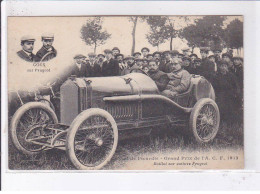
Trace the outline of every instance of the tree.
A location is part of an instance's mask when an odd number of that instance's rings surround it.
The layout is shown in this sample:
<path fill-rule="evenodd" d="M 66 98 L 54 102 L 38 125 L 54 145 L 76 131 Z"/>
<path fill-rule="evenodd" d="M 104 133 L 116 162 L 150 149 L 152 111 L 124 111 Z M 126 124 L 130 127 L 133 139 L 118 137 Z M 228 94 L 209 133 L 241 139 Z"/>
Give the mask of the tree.
<path fill-rule="evenodd" d="M 141 20 L 139 21 L 144 21 L 146 17 L 144 16 L 132 16 L 128 18 L 129 22 L 131 22 L 133 25 L 132 34 L 131 32 L 132 36 L 132 46 L 131 53 L 132 55 L 135 51 L 135 38 L 136 38 L 135 36 L 137 24 L 139 19 Z"/>
<path fill-rule="evenodd" d="M 188 41 L 188 45 L 192 47 L 194 49 L 195 47 L 208 46 L 210 47 L 223 46 L 224 42 L 223 38 L 224 38 L 223 22 L 226 18 L 223 16 L 204 16 L 203 18 L 196 20 L 194 24 L 189 25 L 182 30 L 181 35 L 183 37 Z"/>
<path fill-rule="evenodd" d="M 94 53 L 96 53 L 96 48 L 101 45 L 105 44 L 105 41 L 111 37 L 111 34 L 107 33 L 107 31 L 103 30 L 102 27 L 103 22 L 101 17 L 96 17 L 93 19 L 88 19 L 86 23 L 86 24 L 83 25 L 81 29 L 81 38 L 86 44 L 87 45 L 91 46 L 94 45 Z"/>
<path fill-rule="evenodd" d="M 225 40 L 229 48 L 234 48 L 238 49 L 242 47 L 243 47 L 243 22 L 237 19 L 231 21 L 229 25 L 228 24 L 225 30 Z"/>
<path fill-rule="evenodd" d="M 165 36 L 167 35 L 167 33 L 165 25 L 167 18 L 168 17 L 162 16 L 150 16 L 148 17 L 147 17 L 146 21 L 150 27 L 150 31 L 146 34 L 146 37 L 148 41 L 152 46 L 157 47 L 157 50 L 159 50 L 159 45 L 165 42 L 165 40 L 169 37 Z"/>

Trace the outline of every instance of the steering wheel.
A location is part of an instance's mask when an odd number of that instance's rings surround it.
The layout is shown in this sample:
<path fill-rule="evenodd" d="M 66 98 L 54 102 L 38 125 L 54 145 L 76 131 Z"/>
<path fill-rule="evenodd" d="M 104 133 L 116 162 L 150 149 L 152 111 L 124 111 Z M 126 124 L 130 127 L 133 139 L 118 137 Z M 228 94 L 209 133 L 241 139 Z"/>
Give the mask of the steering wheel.
<path fill-rule="evenodd" d="M 148 76 L 150 75 L 141 69 L 135 68 L 137 69 L 132 69 L 130 72 L 130 73 L 134 72 L 138 73 L 142 73 Z"/>

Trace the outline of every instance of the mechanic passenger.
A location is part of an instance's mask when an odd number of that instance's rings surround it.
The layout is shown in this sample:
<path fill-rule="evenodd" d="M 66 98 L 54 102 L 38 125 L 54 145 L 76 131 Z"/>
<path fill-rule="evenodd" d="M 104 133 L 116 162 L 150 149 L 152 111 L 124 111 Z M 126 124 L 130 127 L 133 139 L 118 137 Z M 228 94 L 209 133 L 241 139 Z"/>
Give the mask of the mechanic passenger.
<path fill-rule="evenodd" d="M 169 81 L 167 74 L 159 70 L 159 64 L 155 61 L 157 60 L 150 60 L 149 63 L 149 70 L 148 74 L 155 82 L 159 90 L 159 91 L 163 91 L 166 87 Z"/>
<path fill-rule="evenodd" d="M 182 68 L 181 64 L 181 60 L 177 58 L 176 58 L 174 59 L 173 59 L 169 66 L 170 68 L 171 73 L 168 73 L 167 75 L 169 79 L 169 81 L 167 85 L 165 90 L 161 93 L 164 95 L 170 98 L 174 98 L 177 94 L 182 93 L 188 90 L 191 81 L 191 77 L 190 73 Z"/>
<path fill-rule="evenodd" d="M 33 52 L 35 39 L 31 36 L 24 36 L 21 38 L 21 42 L 22 50 L 18 51 L 17 54 L 19 57 L 26 61 L 31 62 L 36 61 L 36 56 L 31 52 Z"/>
<path fill-rule="evenodd" d="M 48 61 L 56 57 L 57 56 L 57 52 L 55 48 L 52 46 L 54 39 L 54 35 L 51 33 L 47 33 L 42 35 L 42 41 L 43 45 L 42 47 L 36 54 L 38 61 Z"/>

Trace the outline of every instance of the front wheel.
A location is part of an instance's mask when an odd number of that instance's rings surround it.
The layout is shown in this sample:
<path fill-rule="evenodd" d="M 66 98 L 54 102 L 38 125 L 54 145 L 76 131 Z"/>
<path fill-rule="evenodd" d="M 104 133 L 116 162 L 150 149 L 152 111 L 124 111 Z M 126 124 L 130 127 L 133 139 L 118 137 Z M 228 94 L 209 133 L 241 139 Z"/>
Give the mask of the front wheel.
<path fill-rule="evenodd" d="M 201 143 L 205 143 L 213 140 L 218 132 L 220 120 L 220 115 L 218 107 L 214 100 L 213 100 L 209 98 L 201 98 L 195 105 L 192 110 L 190 117 L 189 126 L 197 142 Z"/>
<path fill-rule="evenodd" d="M 54 112 L 50 107 L 45 104 L 41 102 L 29 102 L 20 107 L 15 113 L 11 121 L 11 128 L 10 126 L 12 140 L 16 148 L 23 153 L 27 155 L 33 155 L 38 153 L 43 150 L 45 146 L 35 144 L 32 140 L 42 138 L 44 135 L 43 127 L 49 124 L 54 124 L 58 122 L 58 120 Z"/>
<path fill-rule="evenodd" d="M 71 125 L 67 135 L 67 139 L 66 148 L 69 158 L 75 167 L 80 170 L 96 170 L 100 169 L 108 163 L 111 159 L 115 152 L 117 146 L 118 140 L 118 131 L 116 123 L 112 116 L 106 111 L 98 108 L 91 108 L 80 113 L 74 120 Z"/>

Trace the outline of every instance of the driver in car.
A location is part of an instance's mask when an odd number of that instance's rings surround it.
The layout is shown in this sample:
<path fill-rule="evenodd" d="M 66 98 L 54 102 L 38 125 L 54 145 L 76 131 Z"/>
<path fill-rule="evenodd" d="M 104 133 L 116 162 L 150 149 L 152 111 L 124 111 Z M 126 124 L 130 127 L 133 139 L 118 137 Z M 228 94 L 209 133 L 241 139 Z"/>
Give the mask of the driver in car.
<path fill-rule="evenodd" d="M 150 77 L 154 80 L 159 90 L 160 91 L 166 90 L 165 89 L 169 81 L 167 74 L 159 70 L 159 62 L 158 64 L 156 60 L 150 60 L 149 63 L 149 69 L 148 73 Z"/>
<path fill-rule="evenodd" d="M 167 75 L 169 79 L 169 81 L 167 85 L 165 90 L 162 93 L 163 95 L 168 97 L 169 98 L 173 98 L 178 94 L 187 91 L 190 85 L 191 79 L 191 75 L 188 71 L 184 70 L 181 64 L 181 59 L 177 58 L 174 58 L 170 64 L 169 67 L 169 69 L 171 73 L 168 73 Z"/>

